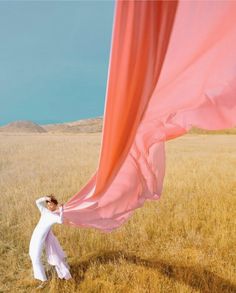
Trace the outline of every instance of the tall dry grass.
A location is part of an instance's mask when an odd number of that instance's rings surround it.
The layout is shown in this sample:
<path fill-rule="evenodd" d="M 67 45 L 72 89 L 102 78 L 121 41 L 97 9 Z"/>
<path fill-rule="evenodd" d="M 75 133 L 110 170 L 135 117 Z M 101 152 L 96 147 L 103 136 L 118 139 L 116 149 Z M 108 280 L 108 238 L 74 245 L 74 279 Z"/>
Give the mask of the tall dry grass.
<path fill-rule="evenodd" d="M 182 137 L 166 142 L 167 166 L 162 196 L 159 201 L 148 202 L 141 208 L 136 210 L 131 218 L 119 229 L 108 234 L 92 229 L 80 229 L 56 224 L 53 229 L 67 255 L 73 277 L 69 282 L 56 279 L 55 271 L 45 263 L 46 268 L 51 280 L 43 292 L 179 292 L 236 292 L 235 255 L 236 233 L 235 229 L 236 177 L 236 135 L 198 135 L 188 134 Z M 65 135 L 33 134 L 24 135 L 16 134 L 0 134 L 0 192 L 1 196 L 0 241 L 0 275 L 1 283 L 0 292 L 35 292 L 36 282 L 32 277 L 31 264 L 28 252 L 28 247 L 31 234 L 40 216 L 35 204 L 35 199 L 53 191 L 60 201 L 65 201 L 73 195 L 86 183 L 97 167 L 101 137 L 100 133 L 90 134 Z"/>

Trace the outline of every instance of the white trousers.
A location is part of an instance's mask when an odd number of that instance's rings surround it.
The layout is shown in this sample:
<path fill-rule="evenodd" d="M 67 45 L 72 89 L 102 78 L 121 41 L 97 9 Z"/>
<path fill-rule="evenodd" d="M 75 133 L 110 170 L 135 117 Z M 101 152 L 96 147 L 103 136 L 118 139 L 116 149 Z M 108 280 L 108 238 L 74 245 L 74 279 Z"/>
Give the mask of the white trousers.
<path fill-rule="evenodd" d="M 47 279 L 44 267 L 41 260 L 42 249 L 36 249 L 33 254 L 30 254 L 30 257 L 32 262 L 34 277 L 35 278 L 42 281 L 46 281 Z"/>

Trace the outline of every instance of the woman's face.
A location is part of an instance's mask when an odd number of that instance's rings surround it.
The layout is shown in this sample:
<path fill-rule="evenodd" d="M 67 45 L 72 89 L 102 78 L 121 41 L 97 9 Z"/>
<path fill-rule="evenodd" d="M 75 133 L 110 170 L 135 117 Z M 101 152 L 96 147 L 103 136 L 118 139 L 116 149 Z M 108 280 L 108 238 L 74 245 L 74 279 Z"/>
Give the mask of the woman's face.
<path fill-rule="evenodd" d="M 57 205 L 55 203 L 51 202 L 47 202 L 47 208 L 51 211 L 55 211 L 57 209 Z"/>

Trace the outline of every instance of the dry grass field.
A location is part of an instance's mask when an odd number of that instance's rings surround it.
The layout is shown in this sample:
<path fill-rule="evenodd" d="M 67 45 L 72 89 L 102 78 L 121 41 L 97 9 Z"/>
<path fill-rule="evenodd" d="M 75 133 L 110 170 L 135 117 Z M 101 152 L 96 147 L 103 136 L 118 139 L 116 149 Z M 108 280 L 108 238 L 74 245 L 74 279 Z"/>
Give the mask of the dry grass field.
<path fill-rule="evenodd" d="M 163 193 L 159 201 L 146 202 L 142 208 L 136 210 L 131 218 L 119 229 L 108 234 L 96 230 L 55 225 L 53 229 L 67 255 L 73 279 L 68 281 L 58 280 L 54 270 L 45 263 L 51 282 L 40 292 L 146 292 L 178 292 L 182 293 L 193 292 L 236 292 L 236 257 L 235 253 L 236 241 L 235 211 L 236 201 L 236 135 L 214 134 L 188 134 L 179 138 L 166 142 L 167 162 Z M 0 292 L 34 292 L 37 282 L 32 277 L 31 264 L 28 252 L 28 247 L 31 235 L 40 215 L 35 205 L 36 198 L 53 192 L 61 202 L 66 201 L 86 183 L 97 167 L 101 137 L 101 133 L 65 134 L 20 134 L 0 133 L 0 192 L 1 196 L 0 215 Z"/>

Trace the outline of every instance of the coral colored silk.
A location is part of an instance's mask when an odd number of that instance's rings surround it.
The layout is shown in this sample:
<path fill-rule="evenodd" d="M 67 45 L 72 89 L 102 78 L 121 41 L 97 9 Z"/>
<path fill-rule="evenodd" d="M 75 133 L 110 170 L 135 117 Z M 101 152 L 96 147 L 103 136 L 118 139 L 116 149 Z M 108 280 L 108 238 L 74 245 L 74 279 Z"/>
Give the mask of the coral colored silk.
<path fill-rule="evenodd" d="M 69 225 L 81 227 L 92 227 L 108 232 L 118 227 L 128 219 L 136 208 L 141 207 L 145 200 L 159 199 L 162 192 L 165 170 L 165 141 L 185 134 L 193 126 L 212 130 L 236 127 L 236 1 L 116 1 L 110 55 L 101 149 L 98 168 L 83 188 L 64 205 L 64 215 Z"/>

